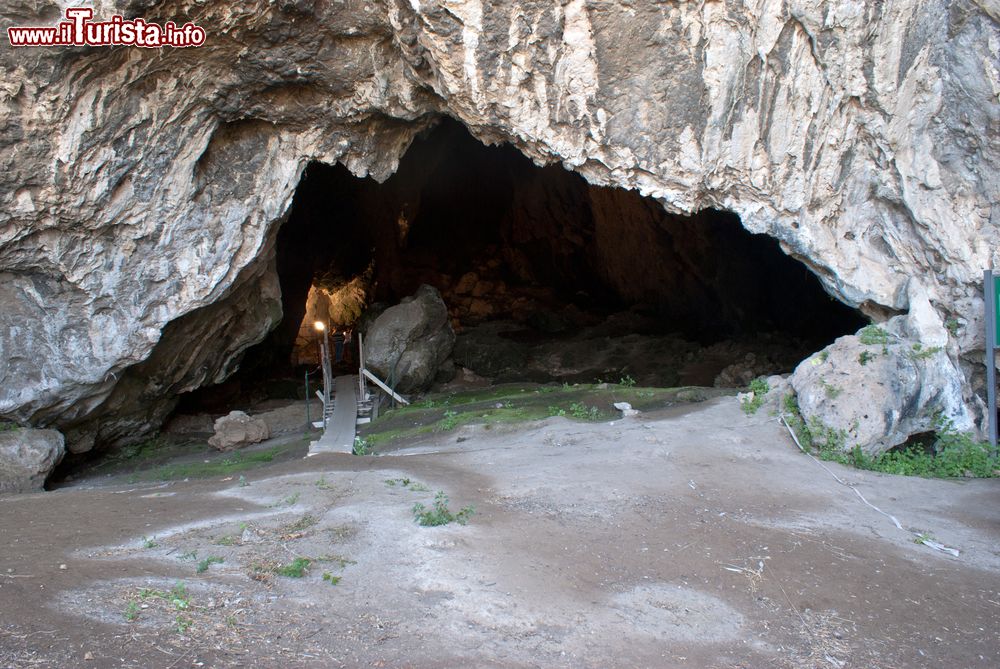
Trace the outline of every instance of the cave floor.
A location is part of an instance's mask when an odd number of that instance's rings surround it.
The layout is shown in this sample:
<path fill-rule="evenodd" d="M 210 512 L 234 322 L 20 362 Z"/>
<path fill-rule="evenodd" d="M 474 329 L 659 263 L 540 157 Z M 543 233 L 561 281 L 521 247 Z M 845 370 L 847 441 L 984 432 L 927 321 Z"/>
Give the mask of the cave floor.
<path fill-rule="evenodd" d="M 69 487 L 46 494 L 0 497 L 0 665 L 20 667 L 723 667 L 997 667 L 1000 662 L 1000 480 L 930 481 L 828 466 L 905 526 L 962 550 L 957 559 L 915 542 L 796 448 L 766 411 L 748 419 L 731 396 L 614 421 L 576 422 L 560 416 L 523 424 L 471 425 L 416 436 L 375 457 L 328 454 L 270 464 L 243 474 L 195 481 Z M 469 523 L 426 528 L 414 523 L 413 504 L 430 505 L 438 489 L 450 496 L 450 508 L 475 507 Z"/>

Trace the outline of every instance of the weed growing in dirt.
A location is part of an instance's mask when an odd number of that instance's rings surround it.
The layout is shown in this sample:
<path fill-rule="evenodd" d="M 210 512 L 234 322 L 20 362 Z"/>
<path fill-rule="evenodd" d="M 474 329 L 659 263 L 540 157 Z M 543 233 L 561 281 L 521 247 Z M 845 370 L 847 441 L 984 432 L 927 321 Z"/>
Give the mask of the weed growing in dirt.
<path fill-rule="evenodd" d="M 147 538 L 148 537 L 143 536 L 142 542 L 143 548 L 148 549 L 156 548 L 159 544 L 156 542 L 155 537 L 151 537 Z"/>
<path fill-rule="evenodd" d="M 448 507 L 449 499 L 443 491 L 438 491 L 434 499 L 433 506 L 429 509 L 423 504 L 415 503 L 412 510 L 416 521 L 421 526 L 429 527 L 445 525 L 455 521 L 464 526 L 475 512 L 473 506 L 466 506 L 457 513 L 452 513 Z"/>
<path fill-rule="evenodd" d="M 192 561 L 197 560 L 197 551 L 190 551 L 180 555 L 179 558 L 181 560 L 190 560 Z"/>
<path fill-rule="evenodd" d="M 749 416 L 755 414 L 764 403 L 766 394 L 771 390 L 767 381 L 764 377 L 758 377 L 751 382 L 748 390 L 752 393 L 752 397 L 744 397 L 741 401 L 741 409 Z"/>
<path fill-rule="evenodd" d="M 316 481 L 314 485 L 318 488 L 324 490 L 330 490 L 334 487 L 326 481 L 325 476 L 321 475 L 321 477 Z"/>
<path fill-rule="evenodd" d="M 218 556 L 209 556 L 199 562 L 195 572 L 200 574 L 206 572 L 212 564 L 220 564 L 224 562 L 224 559 Z"/>
<path fill-rule="evenodd" d="M 634 378 L 627 374 L 620 377 L 619 384 L 620 385 L 627 388 L 631 388 L 635 386 L 636 382 Z"/>
<path fill-rule="evenodd" d="M 369 440 L 356 435 L 354 442 L 352 451 L 354 455 L 365 456 L 374 454 L 374 444 Z"/>
<path fill-rule="evenodd" d="M 950 318 L 945 321 L 945 326 L 946 328 L 952 336 L 957 336 L 960 326 L 960 322 L 954 318 Z"/>
<path fill-rule="evenodd" d="M 337 585 L 341 580 L 341 576 L 336 576 L 328 572 L 324 572 L 322 576 L 323 580 L 330 583 L 332 585 Z"/>
<path fill-rule="evenodd" d="M 20 429 L 18 425 L 12 422 L 0 421 L 0 432 L 4 432 L 13 431 Z"/>
<path fill-rule="evenodd" d="M 245 476 L 241 474 L 239 478 L 239 487 L 248 487 L 249 484 Z"/>
<path fill-rule="evenodd" d="M 123 615 L 126 621 L 133 622 L 138 619 L 139 615 L 139 604 L 135 601 L 130 601 L 127 605 Z"/>
<path fill-rule="evenodd" d="M 308 558 L 298 557 L 288 564 L 279 566 L 274 569 L 274 573 L 280 576 L 291 578 L 301 578 L 305 576 L 309 567 L 312 563 L 312 560 Z"/>
<path fill-rule="evenodd" d="M 217 545 L 224 546 L 233 546 L 238 544 L 238 538 L 232 535 L 225 535 L 213 542 Z"/>
<path fill-rule="evenodd" d="M 441 423 L 441 428 L 446 431 L 454 430 L 458 423 L 458 413 L 453 410 L 448 410 L 444 412 L 444 417 Z"/>
<path fill-rule="evenodd" d="M 394 487 L 398 486 L 403 488 L 407 488 L 412 491 L 421 492 L 429 491 L 426 485 L 412 480 L 408 478 L 397 478 L 395 479 L 389 479 L 385 480 L 385 484 L 390 487 Z"/>
<path fill-rule="evenodd" d="M 297 492 L 292 494 L 269 506 L 269 508 L 276 508 L 282 506 L 294 506 L 298 501 L 302 493 Z"/>
<path fill-rule="evenodd" d="M 566 410 L 562 408 L 555 406 L 549 406 L 547 410 L 549 416 L 566 416 Z"/>
<path fill-rule="evenodd" d="M 571 416 L 578 419 L 583 420 L 598 421 L 600 412 L 598 408 L 593 406 L 588 406 L 581 403 L 572 403 L 569 408 Z"/>

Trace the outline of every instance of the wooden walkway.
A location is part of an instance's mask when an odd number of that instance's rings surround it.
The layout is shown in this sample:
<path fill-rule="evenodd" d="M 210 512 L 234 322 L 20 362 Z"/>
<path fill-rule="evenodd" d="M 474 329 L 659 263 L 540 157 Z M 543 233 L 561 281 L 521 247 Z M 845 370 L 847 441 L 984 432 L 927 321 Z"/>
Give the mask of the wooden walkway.
<path fill-rule="evenodd" d="M 338 376 L 334 382 L 334 411 L 327 423 L 327 428 L 319 440 L 310 444 L 309 454 L 334 452 L 339 453 L 352 453 L 356 434 L 356 425 L 358 409 L 357 395 L 358 381 L 357 376 Z"/>

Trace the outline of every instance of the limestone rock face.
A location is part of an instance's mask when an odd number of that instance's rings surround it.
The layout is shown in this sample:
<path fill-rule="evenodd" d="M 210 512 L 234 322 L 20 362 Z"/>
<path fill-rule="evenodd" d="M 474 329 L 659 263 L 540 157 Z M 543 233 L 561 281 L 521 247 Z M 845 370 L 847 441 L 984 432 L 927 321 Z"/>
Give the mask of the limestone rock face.
<path fill-rule="evenodd" d="M 214 434 L 208 441 L 209 445 L 221 451 L 228 451 L 261 442 L 270 437 L 270 431 L 266 422 L 258 417 L 252 417 L 241 411 L 232 411 L 228 415 L 218 418 L 214 424 Z"/>
<path fill-rule="evenodd" d="M 47 477 L 61 460 L 65 452 L 63 435 L 54 430 L 39 430 L 27 428 L 0 430 L 0 493 L 19 492 L 31 492 L 41 490 Z"/>
<path fill-rule="evenodd" d="M 395 389 L 404 393 L 425 389 L 433 383 L 441 366 L 451 354 L 455 341 L 446 306 L 437 289 L 423 284 L 413 296 L 381 313 L 370 326 L 364 344 L 367 367 L 384 380 L 394 384 Z"/>
<path fill-rule="evenodd" d="M 158 3 L 111 0 L 96 4 L 96 18 L 119 13 L 161 23 L 195 21 L 209 33 L 205 47 L 189 49 L 59 48 L 0 49 L 0 383 L 0 417 L 63 430 L 74 452 L 143 435 L 164 420 L 176 394 L 224 379 L 280 318 L 272 245 L 308 162 L 342 163 L 357 175 L 386 179 L 415 135 L 447 113 L 485 142 L 509 142 L 538 163 L 559 163 L 597 184 L 637 189 L 676 213 L 711 207 L 733 210 L 749 230 L 769 234 L 818 275 L 832 295 L 881 321 L 900 314 L 922 332 L 945 332 L 948 382 L 963 392 L 939 397 L 963 429 L 982 419 L 974 394 L 983 385 L 981 268 L 1000 263 L 1000 71 L 1000 16 L 980 0 L 901 0 L 891 3 L 810 0 L 690 3 L 349 0 L 338 3 L 170 0 Z M 9 0 L 0 10 L 4 26 L 55 24 L 62 3 Z M 860 383 L 873 369 L 851 370 Z"/>

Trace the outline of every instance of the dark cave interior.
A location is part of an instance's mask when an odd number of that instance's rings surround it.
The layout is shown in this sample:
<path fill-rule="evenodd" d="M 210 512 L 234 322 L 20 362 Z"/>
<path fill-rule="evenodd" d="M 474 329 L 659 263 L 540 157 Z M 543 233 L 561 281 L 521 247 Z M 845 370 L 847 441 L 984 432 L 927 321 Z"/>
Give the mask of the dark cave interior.
<path fill-rule="evenodd" d="M 308 324 L 319 317 L 337 327 L 353 327 L 371 305 L 394 304 L 426 283 L 440 290 L 459 338 L 455 361 L 463 367 L 487 359 L 476 371 L 497 380 L 522 380 L 545 381 L 591 381 L 596 374 L 627 373 L 646 385 L 744 385 L 751 374 L 788 372 L 803 357 L 865 324 L 864 316 L 829 296 L 806 266 L 782 252 L 774 238 L 747 233 L 734 213 L 707 209 L 689 217 L 669 214 L 654 200 L 623 189 L 595 186 L 559 166 L 538 167 L 511 146 L 485 147 L 458 123 L 447 118 L 412 144 L 393 176 L 383 183 L 352 176 L 345 167 L 313 163 L 306 169 L 277 240 L 277 268 L 281 284 L 284 319 L 265 341 L 246 352 L 239 371 L 227 382 L 183 396 L 178 411 L 223 411 L 275 393 L 292 392 L 304 365 L 315 364 L 316 345 Z M 547 342 L 563 347 L 580 339 L 588 341 L 577 351 L 618 351 L 589 365 L 577 359 L 573 374 L 546 369 L 540 361 L 532 373 L 487 361 L 497 342 L 529 344 L 541 359 Z"/>

